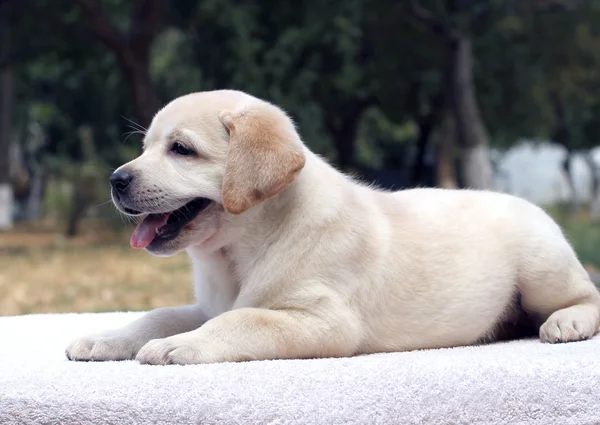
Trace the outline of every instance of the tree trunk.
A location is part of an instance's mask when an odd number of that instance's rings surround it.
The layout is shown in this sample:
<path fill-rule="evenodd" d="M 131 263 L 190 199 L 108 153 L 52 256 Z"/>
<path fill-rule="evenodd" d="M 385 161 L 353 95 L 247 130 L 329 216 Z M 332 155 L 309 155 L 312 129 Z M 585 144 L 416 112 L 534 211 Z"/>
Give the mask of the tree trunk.
<path fill-rule="evenodd" d="M 425 183 L 424 173 L 425 165 L 425 155 L 430 144 L 435 127 L 439 124 L 440 117 L 443 113 L 444 107 L 444 95 L 443 91 L 429 99 L 429 113 L 425 115 L 417 114 L 416 119 L 419 129 L 419 135 L 417 141 L 417 150 L 413 164 L 411 175 L 411 186 L 419 186 Z"/>
<path fill-rule="evenodd" d="M 357 127 L 357 123 L 353 122 L 343 122 L 342 127 L 331 133 L 334 139 L 334 143 L 337 153 L 337 165 L 342 170 L 347 171 L 355 165 L 356 147 Z"/>
<path fill-rule="evenodd" d="M 572 135 L 566 110 L 562 99 L 559 92 L 552 89 L 549 93 L 549 99 L 555 115 L 556 122 L 552 137 L 554 141 L 561 144 L 566 150 L 566 155 L 561 165 L 568 185 L 571 197 L 570 202 L 570 209 L 572 213 L 578 212 L 579 206 L 579 199 L 572 173 L 572 161 L 574 153 Z"/>
<path fill-rule="evenodd" d="M 31 179 L 31 188 L 27 202 L 27 207 L 26 216 L 29 221 L 33 221 L 38 220 L 41 216 L 42 204 L 46 190 L 46 185 L 47 181 L 46 176 L 46 171 L 43 165 L 36 162 Z"/>
<path fill-rule="evenodd" d="M 72 201 L 69 212 L 67 223 L 66 235 L 69 237 L 73 237 L 77 235 L 78 231 L 78 225 L 81 220 L 82 219 L 87 208 L 86 196 L 82 195 L 85 188 L 80 187 L 77 183 L 74 183 L 74 191 Z"/>
<path fill-rule="evenodd" d="M 96 36 L 103 43 L 116 55 L 121 69 L 129 84 L 133 100 L 134 114 L 140 125 L 147 127 L 150 123 L 159 106 L 158 97 L 150 77 L 149 66 L 149 54 L 152 41 L 156 35 L 164 15 L 167 2 L 163 0 L 142 0 L 133 2 L 130 20 L 130 27 L 127 33 L 121 32 L 112 24 L 101 0 L 76 0 L 87 17 Z"/>
<path fill-rule="evenodd" d="M 332 137 L 337 156 L 336 164 L 342 170 L 347 171 L 356 166 L 356 148 L 357 134 L 361 118 L 364 111 L 369 105 L 367 101 L 362 102 L 358 101 L 345 116 L 334 115 L 330 116 L 325 116 L 325 125 Z"/>
<path fill-rule="evenodd" d="M 446 109 L 443 114 L 437 129 L 432 137 L 436 146 L 436 171 L 438 187 L 449 189 L 454 189 L 458 187 L 455 169 L 455 157 L 454 153 L 456 142 L 456 133 L 454 120 L 450 111 Z"/>
<path fill-rule="evenodd" d="M 494 188 L 493 172 L 490 159 L 488 138 L 476 99 L 475 87 L 473 80 L 473 68 L 472 47 L 470 39 L 465 36 L 461 35 L 450 41 L 450 89 L 449 98 L 461 151 L 460 162 L 461 175 L 464 186 L 469 188 L 490 190 Z"/>
<path fill-rule="evenodd" d="M 148 54 L 137 54 L 130 49 L 124 49 L 116 52 L 122 70 L 128 82 L 133 100 L 134 114 L 139 124 L 146 128 L 148 127 L 159 108 L 159 103 L 154 86 L 151 80 Z"/>
<path fill-rule="evenodd" d="M 9 168 L 10 162 L 9 157 L 12 138 L 13 87 L 12 71 L 9 65 L 0 69 L 0 230 L 12 228 L 13 222 L 13 193 Z M 10 53 L 10 29 L 9 2 L 0 3 L 0 58 L 7 58 Z"/>
<path fill-rule="evenodd" d="M 576 187 L 574 181 L 572 173 L 572 166 L 573 152 L 571 149 L 567 149 L 566 155 L 562 163 L 562 168 L 568 184 L 571 197 L 569 205 L 572 213 L 577 213 L 579 208 L 579 199 Z"/>
<path fill-rule="evenodd" d="M 411 175 L 411 186 L 421 186 L 423 182 L 423 172 L 425 168 L 425 155 L 428 145 L 430 137 L 431 131 L 432 126 L 426 125 L 419 125 L 419 136 L 417 140 L 417 151 L 414 160 Z"/>
<path fill-rule="evenodd" d="M 600 170 L 598 165 L 592 156 L 591 152 L 588 152 L 585 157 L 587 163 L 590 171 L 591 182 L 590 193 L 589 210 L 590 216 L 593 220 L 597 220 L 600 216 Z"/>

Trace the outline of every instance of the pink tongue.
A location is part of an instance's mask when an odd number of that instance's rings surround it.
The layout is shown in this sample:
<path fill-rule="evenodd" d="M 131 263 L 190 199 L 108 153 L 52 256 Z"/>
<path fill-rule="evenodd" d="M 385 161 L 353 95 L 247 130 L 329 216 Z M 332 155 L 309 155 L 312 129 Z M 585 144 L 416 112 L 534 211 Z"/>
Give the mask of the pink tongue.
<path fill-rule="evenodd" d="M 167 223 L 168 218 L 170 214 L 150 214 L 136 227 L 132 234 L 130 241 L 131 248 L 144 248 L 150 244 L 156 235 L 156 230 Z"/>

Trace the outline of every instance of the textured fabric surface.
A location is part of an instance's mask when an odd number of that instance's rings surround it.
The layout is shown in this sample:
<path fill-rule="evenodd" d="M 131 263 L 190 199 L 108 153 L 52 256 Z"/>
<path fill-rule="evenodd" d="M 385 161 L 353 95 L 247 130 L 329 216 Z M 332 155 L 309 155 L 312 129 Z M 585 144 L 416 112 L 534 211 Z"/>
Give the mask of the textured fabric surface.
<path fill-rule="evenodd" d="M 122 325 L 138 317 L 140 313 L 107 313 L 99 314 L 37 315 L 0 318 L 0 423 L 5 424 L 193 424 L 457 424 L 508 424 L 573 425 L 600 424 L 600 338 L 578 343 L 551 345 L 532 340 L 495 344 L 486 346 L 372 355 L 343 359 L 274 361 L 188 366 L 143 366 L 134 361 L 95 363 L 68 362 L 63 349 L 73 337 Z"/>

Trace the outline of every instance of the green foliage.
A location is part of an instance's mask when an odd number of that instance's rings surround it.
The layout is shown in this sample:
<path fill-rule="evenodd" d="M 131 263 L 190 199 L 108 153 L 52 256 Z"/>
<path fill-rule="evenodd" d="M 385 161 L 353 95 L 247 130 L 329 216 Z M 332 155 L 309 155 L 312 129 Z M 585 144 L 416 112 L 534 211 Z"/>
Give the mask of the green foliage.
<path fill-rule="evenodd" d="M 72 197 L 73 189 L 72 185 L 68 182 L 64 180 L 52 180 L 48 182 L 44 199 L 43 208 L 47 217 L 58 220 L 67 215 Z"/>
<path fill-rule="evenodd" d="M 352 165 L 381 167 L 386 157 L 396 156 L 419 138 L 419 120 L 432 112 L 435 98 L 445 90 L 446 47 L 431 34 L 421 29 L 407 11 L 408 0 L 357 0 L 307 1 L 295 8 L 284 2 L 248 2 L 237 0 L 180 0 L 170 3 L 151 47 L 150 74 L 158 98 L 167 101 L 187 92 L 224 88 L 241 89 L 281 105 L 295 120 L 306 142 L 317 152 L 337 161 L 347 155 Z M 560 123 L 566 124 L 575 149 L 588 149 L 600 140 L 600 49 L 600 3 L 592 1 L 567 2 L 556 0 L 533 2 L 513 0 L 470 1 L 424 0 L 419 2 L 435 16 L 473 38 L 475 54 L 474 63 L 478 102 L 493 144 L 508 147 L 521 137 L 539 139 L 555 136 Z M 9 61 L 15 71 L 16 111 L 16 132 L 21 143 L 36 154 L 58 177 L 74 178 L 70 169 L 90 163 L 81 140 L 81 128 L 89 129 L 98 181 L 105 182 L 111 169 L 139 153 L 140 134 L 129 134 L 134 108 L 129 83 L 119 65 L 119 56 L 102 44 L 77 3 L 66 0 L 36 0 L 15 8 L 13 35 L 15 49 Z M 111 25 L 125 35 L 134 31 L 131 15 L 134 2 L 103 0 L 102 5 Z M 31 147 L 31 126 L 43 128 L 43 143 Z M 564 110 L 564 118 L 557 117 L 557 101 Z"/>
<path fill-rule="evenodd" d="M 591 1 L 578 2 L 577 6 L 559 6 L 562 2 L 550 1 L 543 5 L 527 7 L 526 2 L 520 3 L 514 2 L 503 2 L 502 11 L 491 30 L 486 30 L 489 36 L 479 38 L 479 70 L 478 77 L 483 111 L 495 141 L 503 145 L 510 145 L 518 138 L 559 138 L 557 128 L 566 123 L 573 149 L 587 149 L 596 145 L 600 135 L 597 126 L 598 93 L 600 78 L 600 54 L 597 48 L 599 41 L 600 3 Z M 565 117 L 564 121 L 557 115 L 557 102 L 564 109 Z"/>
<path fill-rule="evenodd" d="M 600 222 L 591 220 L 587 214 L 583 213 L 573 215 L 569 205 L 556 205 L 548 208 L 548 213 L 559 223 L 566 237 L 573 246 L 583 264 L 593 266 L 597 269 L 600 269 L 600 259 L 598 255 L 598 248 L 600 245 Z"/>

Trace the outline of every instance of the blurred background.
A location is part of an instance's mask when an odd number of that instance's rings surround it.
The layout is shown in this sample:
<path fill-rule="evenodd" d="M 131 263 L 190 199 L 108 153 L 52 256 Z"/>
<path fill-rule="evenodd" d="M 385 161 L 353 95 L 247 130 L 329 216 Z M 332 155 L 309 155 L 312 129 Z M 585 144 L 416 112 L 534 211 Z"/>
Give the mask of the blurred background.
<path fill-rule="evenodd" d="M 108 176 L 116 167 L 139 154 L 144 130 L 160 107 L 177 96 L 198 90 L 237 88 L 280 105 L 293 116 L 307 145 L 341 169 L 382 187 L 398 189 L 418 186 L 469 187 L 502 191 L 522 196 L 547 209 L 561 225 L 595 280 L 600 261 L 600 1 L 593 0 L 308 0 L 298 3 L 269 0 L 0 0 L 0 315 L 78 311 L 139 310 L 188 302 L 192 299 L 191 271 L 184 254 L 162 260 L 129 248 L 128 239 L 132 226 L 109 202 Z"/>

